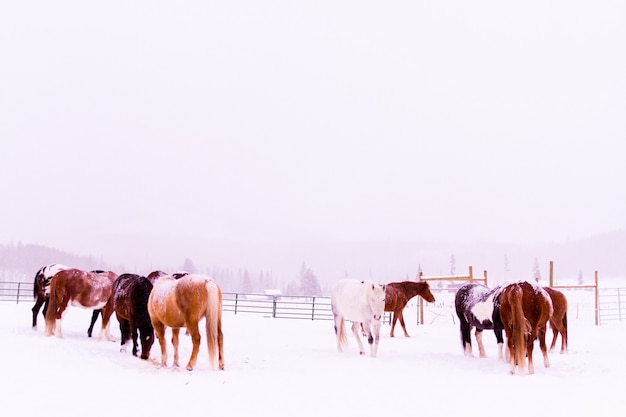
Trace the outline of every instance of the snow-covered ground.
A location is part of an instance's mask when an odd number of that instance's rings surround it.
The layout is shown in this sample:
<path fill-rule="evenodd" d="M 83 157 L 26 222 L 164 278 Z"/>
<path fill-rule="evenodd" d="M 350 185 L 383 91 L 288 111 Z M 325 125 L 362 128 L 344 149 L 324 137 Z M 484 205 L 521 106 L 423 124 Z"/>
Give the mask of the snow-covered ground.
<path fill-rule="evenodd" d="M 568 416 L 593 415 L 604 409 L 608 415 L 620 415 L 623 399 L 625 322 L 596 327 L 592 324 L 570 320 L 570 349 L 567 354 L 550 353 L 551 368 L 544 368 L 537 344 L 534 375 L 509 375 L 508 366 L 497 360 L 495 339 L 492 332 L 486 332 L 484 339 L 489 358 L 463 357 L 459 339 L 458 325 L 446 317 L 420 327 L 416 325 L 413 313 L 409 313 L 408 330 L 412 337 L 406 339 L 398 327 L 395 338 L 389 338 L 389 326 L 384 324 L 377 358 L 359 356 L 353 338 L 348 352 L 337 352 L 332 322 L 265 318 L 261 316 L 225 313 L 223 319 L 226 371 L 210 369 L 204 338 L 196 369 L 190 373 L 184 369 L 191 347 L 189 336 L 181 337 L 181 369 L 161 368 L 155 365 L 160 357 L 158 342 L 152 347 L 151 361 L 143 361 L 119 350 L 119 342 L 97 341 L 86 336 L 91 311 L 70 307 L 65 316 L 63 339 L 43 336 L 44 323 L 40 315 L 38 332 L 31 329 L 31 303 L 0 303 L 0 350 L 3 363 L 0 379 L 3 407 L 23 415 L 76 416 L 132 415 L 183 416 L 244 416 L 248 415 L 295 416 L 377 416 L 540 415 Z M 119 340 L 118 322 L 112 317 L 112 334 Z"/>

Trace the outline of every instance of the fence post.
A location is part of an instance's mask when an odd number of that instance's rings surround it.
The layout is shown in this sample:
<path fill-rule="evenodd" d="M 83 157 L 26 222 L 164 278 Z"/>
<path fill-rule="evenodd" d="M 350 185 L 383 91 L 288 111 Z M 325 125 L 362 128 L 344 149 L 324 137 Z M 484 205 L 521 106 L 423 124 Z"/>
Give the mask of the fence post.
<path fill-rule="evenodd" d="M 16 300 L 16 304 L 19 304 L 19 300 L 21 287 L 21 283 L 22 282 L 18 283 L 17 292 Z"/>
<path fill-rule="evenodd" d="M 312 299 L 312 315 L 311 319 L 314 320 L 315 310 L 315 296 L 313 296 Z"/>
<path fill-rule="evenodd" d="M 599 292 L 598 287 L 599 289 L 598 282 L 598 271 L 595 271 L 595 325 L 598 326 L 599 324 Z"/>
<path fill-rule="evenodd" d="M 235 316 L 237 314 L 238 300 L 238 295 L 240 294 L 236 293 L 235 292 L 235 297 L 234 312 Z"/>
<path fill-rule="evenodd" d="M 273 301 L 272 310 L 272 317 L 275 318 L 276 318 L 277 304 L 277 298 L 274 294 L 272 297 Z"/>

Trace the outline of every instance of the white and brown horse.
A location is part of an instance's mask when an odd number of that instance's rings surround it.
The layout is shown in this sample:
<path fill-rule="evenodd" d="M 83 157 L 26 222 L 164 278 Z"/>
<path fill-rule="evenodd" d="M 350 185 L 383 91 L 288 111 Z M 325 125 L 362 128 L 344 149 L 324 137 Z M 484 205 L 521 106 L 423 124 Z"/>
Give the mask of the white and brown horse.
<path fill-rule="evenodd" d="M 37 272 L 34 279 L 33 294 L 35 300 L 35 304 L 32 309 L 32 327 L 35 331 L 37 328 L 37 317 L 42 305 L 43 307 L 43 313 L 44 319 L 48 308 L 50 288 L 50 282 L 56 273 L 62 270 L 69 269 L 67 266 L 60 264 L 51 264 L 42 267 Z"/>
<path fill-rule="evenodd" d="M 118 275 L 111 271 L 97 272 L 90 272 L 77 269 L 67 269 L 57 272 L 50 284 L 50 297 L 48 309 L 46 315 L 46 337 L 54 334 L 58 337 L 62 338 L 62 319 L 66 309 L 70 305 L 87 309 L 102 310 L 102 326 L 99 337 L 99 341 L 104 337 L 108 340 L 113 340 L 110 333 L 109 324 L 113 309 L 111 297 L 113 284 Z"/>
<path fill-rule="evenodd" d="M 331 306 L 334 318 L 334 326 L 337 339 L 337 348 L 341 352 L 347 344 L 347 339 L 345 331 L 345 320 L 352 321 L 352 330 L 358 343 L 360 355 L 366 354 L 358 331 L 362 328 L 366 335 L 370 346 L 370 355 L 376 358 L 380 337 L 381 321 L 385 307 L 385 286 L 371 281 L 360 281 L 348 279 L 343 279 L 338 282 L 333 290 L 331 298 Z"/>
<path fill-rule="evenodd" d="M 172 342 L 174 350 L 173 366 L 179 367 L 179 356 L 178 349 L 180 328 L 185 327 L 191 336 L 193 347 L 186 369 L 192 371 L 196 363 L 201 339 L 198 324 L 201 319 L 205 318 L 206 334 L 210 366 L 214 367 L 217 355 L 219 369 L 224 370 L 223 347 L 223 337 L 221 321 L 222 315 L 222 294 L 218 285 L 208 276 L 193 274 L 187 274 L 178 279 L 171 276 L 163 276 L 157 279 L 148 300 L 148 312 L 161 348 L 161 366 L 167 366 L 167 354 L 165 334 L 166 327 L 170 327 L 172 331 Z"/>

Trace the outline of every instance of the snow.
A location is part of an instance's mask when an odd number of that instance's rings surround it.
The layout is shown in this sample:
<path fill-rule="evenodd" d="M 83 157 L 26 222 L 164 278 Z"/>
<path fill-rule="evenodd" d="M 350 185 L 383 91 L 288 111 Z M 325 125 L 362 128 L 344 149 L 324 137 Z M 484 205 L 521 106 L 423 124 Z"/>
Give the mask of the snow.
<path fill-rule="evenodd" d="M 0 303 L 0 351 L 3 361 L 0 391 L 6 408 L 20 409 L 20 415 L 80 416 L 132 415 L 290 416 L 335 416 L 341 414 L 370 416 L 415 415 L 442 416 L 498 414 L 506 410 L 506 415 L 591 415 L 599 409 L 618 411 L 622 406 L 623 379 L 626 363 L 622 358 L 625 325 L 618 322 L 600 327 L 570 319 L 569 351 L 565 354 L 550 353 L 551 368 L 545 368 L 537 345 L 535 349 L 535 375 L 509 375 L 508 365 L 499 361 L 493 332 L 485 331 L 484 341 L 488 358 L 464 357 L 457 324 L 452 317 L 442 317 L 430 324 L 416 326 L 414 313 L 405 312 L 410 338 L 389 336 L 389 324 L 382 327 L 378 357 L 359 356 L 353 336 L 349 334 L 350 348 L 342 353 L 338 353 L 332 322 L 267 318 L 260 315 L 223 313 L 226 371 L 210 369 L 204 337 L 196 369 L 191 372 L 184 369 L 160 368 L 155 363 L 160 360 L 158 341 L 152 348 L 150 361 L 143 361 L 126 352 L 120 353 L 118 322 L 113 317 L 111 330 L 117 342 L 99 341 L 86 335 L 92 311 L 70 307 L 64 317 L 64 338 L 45 337 L 41 323 L 38 332 L 31 329 L 31 303 Z M 191 348 L 190 339 L 181 332 L 181 364 L 187 363 Z M 169 365 L 174 353 L 168 341 Z"/>

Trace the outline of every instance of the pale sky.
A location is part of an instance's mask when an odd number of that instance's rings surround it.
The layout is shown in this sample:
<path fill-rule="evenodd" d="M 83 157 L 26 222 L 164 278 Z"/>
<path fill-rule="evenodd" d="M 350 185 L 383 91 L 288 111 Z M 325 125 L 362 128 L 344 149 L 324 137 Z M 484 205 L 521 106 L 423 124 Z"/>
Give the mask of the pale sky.
<path fill-rule="evenodd" d="M 515 4 L 498 1 L 243 1 L 166 2 L 0 1 L 0 242 L 13 241 L 70 247 L 75 240 L 119 233 L 263 241 L 395 239 L 426 241 L 556 242 L 626 228 L 625 158 L 626 126 L 626 4 L 622 1 L 527 1 Z"/>

